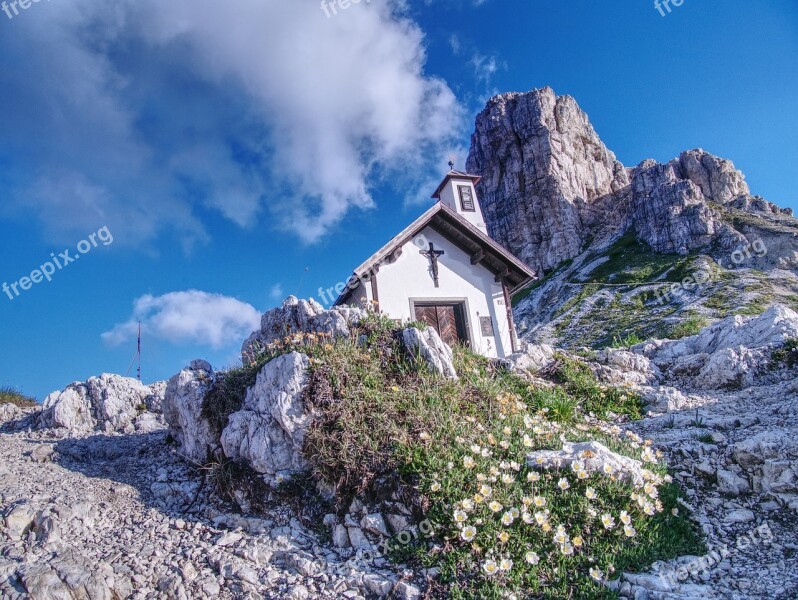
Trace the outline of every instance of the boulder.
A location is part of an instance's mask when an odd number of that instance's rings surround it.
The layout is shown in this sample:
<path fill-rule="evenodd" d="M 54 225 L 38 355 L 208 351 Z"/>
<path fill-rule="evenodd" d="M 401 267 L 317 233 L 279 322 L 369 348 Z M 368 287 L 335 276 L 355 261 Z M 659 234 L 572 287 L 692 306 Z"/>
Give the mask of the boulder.
<path fill-rule="evenodd" d="M 554 359 L 555 351 L 552 346 L 545 344 L 529 344 L 524 352 L 515 353 L 509 356 L 505 359 L 505 363 L 511 371 L 527 371 L 531 373 L 535 373 L 547 367 Z"/>
<path fill-rule="evenodd" d="M 436 330 L 430 326 L 422 331 L 416 328 L 405 329 L 402 333 L 402 337 L 405 348 L 412 359 L 425 365 L 429 371 L 450 379 L 459 379 L 453 364 L 453 356 L 452 349 L 442 341 Z"/>
<path fill-rule="evenodd" d="M 562 450 L 542 450 L 527 454 L 527 465 L 533 467 L 547 469 L 556 469 L 569 468 L 574 461 L 582 461 L 588 473 L 603 473 L 606 464 L 612 467 L 612 471 L 619 480 L 629 480 L 635 485 L 642 485 L 645 481 L 642 462 L 619 454 L 614 452 L 599 442 L 592 441 L 577 443 L 564 442 Z"/>
<path fill-rule="evenodd" d="M 759 374 L 770 368 L 770 355 L 773 349 L 781 346 L 788 340 L 798 337 L 798 313 L 782 305 L 775 305 L 756 317 L 731 316 L 707 327 L 697 334 L 680 340 L 656 340 L 635 346 L 632 351 L 646 357 L 667 377 L 685 379 L 687 383 L 699 389 L 744 388 L 750 386 Z"/>
<path fill-rule="evenodd" d="M 142 414 L 148 412 L 148 405 L 156 406 L 159 402 L 153 399 L 159 397 L 162 384 L 145 385 L 135 379 L 111 374 L 104 374 L 97 377 L 93 377 L 84 383 L 76 382 L 61 391 L 52 392 L 45 400 L 38 424 L 41 428 L 63 428 L 74 434 L 85 434 L 96 430 L 108 432 L 113 431 L 127 433 L 135 431 L 135 421 Z"/>
<path fill-rule="evenodd" d="M 302 454 L 305 435 L 312 416 L 307 411 L 302 398 L 306 384 L 309 358 L 301 353 L 293 352 L 278 357 L 266 364 L 257 375 L 255 385 L 249 389 L 241 410 L 230 416 L 228 425 L 221 434 L 221 442 L 225 455 L 232 460 L 243 459 L 257 472 L 265 475 L 265 481 L 273 485 L 278 481 L 278 476 L 287 476 L 306 468 L 307 464 Z"/>
<path fill-rule="evenodd" d="M 252 333 L 242 346 L 242 358 L 246 364 L 259 349 L 288 336 L 300 333 L 312 333 L 337 337 L 347 337 L 350 332 L 350 327 L 358 322 L 366 313 L 365 309 L 348 307 L 336 307 L 327 311 L 314 300 L 300 300 L 290 295 L 280 307 L 270 310 L 262 316 L 260 329 Z"/>
<path fill-rule="evenodd" d="M 218 445 L 218 441 L 211 425 L 202 415 L 202 407 L 205 394 L 209 391 L 215 380 L 215 374 L 210 364 L 203 360 L 195 360 L 186 368 L 170 379 L 167 385 L 163 402 L 163 414 L 172 434 L 180 446 L 180 451 L 186 458 L 199 463 L 205 463 L 213 454 Z"/>

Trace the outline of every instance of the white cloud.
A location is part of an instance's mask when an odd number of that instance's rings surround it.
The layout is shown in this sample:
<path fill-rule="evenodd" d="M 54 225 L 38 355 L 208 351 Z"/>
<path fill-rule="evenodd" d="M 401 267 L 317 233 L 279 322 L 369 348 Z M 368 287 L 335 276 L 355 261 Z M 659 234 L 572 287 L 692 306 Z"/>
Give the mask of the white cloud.
<path fill-rule="evenodd" d="M 143 334 L 159 338 L 175 344 L 198 344 L 217 349 L 240 343 L 260 325 L 260 314 L 253 306 L 230 297 L 194 290 L 167 293 L 161 296 L 144 295 L 134 302 L 133 313 L 128 321 L 116 325 L 100 336 L 107 345 L 116 346 L 136 338 L 139 320 L 141 321 Z"/>
<path fill-rule="evenodd" d="M 284 291 L 282 285 L 278 283 L 278 284 L 273 285 L 269 293 L 269 295 L 272 299 L 277 301 L 284 300 Z"/>
<path fill-rule="evenodd" d="M 213 0 L 121 0 L 112 4 L 99 0 L 79 0 L 37 6 L 12 24 L 0 42 L 6 68 L 0 75 L 0 86 L 16 116 L 0 136 L 11 158 L 4 174 L 12 191 L 13 205 L 0 208 L 5 214 L 35 212 L 49 232 L 70 239 L 100 219 L 117 233 L 121 245 L 149 242 L 168 229 L 176 230 L 187 245 L 207 238 L 208 208 L 244 228 L 271 222 L 311 242 L 322 236 L 350 210 L 372 208 L 371 185 L 393 173 L 402 173 L 406 180 L 439 168 L 441 155 L 461 130 L 463 111 L 446 83 L 425 74 L 424 36 L 418 25 L 406 16 L 404 1 L 394 0 L 357 4 L 329 19 L 318 3 L 293 0 L 241 0 L 230 6 Z M 58 193 L 66 181 L 68 194 Z"/>

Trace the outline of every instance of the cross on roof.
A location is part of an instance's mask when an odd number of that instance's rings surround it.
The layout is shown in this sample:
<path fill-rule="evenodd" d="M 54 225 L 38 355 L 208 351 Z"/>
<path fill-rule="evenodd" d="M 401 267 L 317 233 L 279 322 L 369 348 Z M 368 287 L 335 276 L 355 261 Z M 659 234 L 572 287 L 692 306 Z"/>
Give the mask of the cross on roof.
<path fill-rule="evenodd" d="M 432 241 L 429 244 L 429 250 L 420 250 L 420 254 L 426 257 L 430 260 L 430 268 L 433 278 L 436 289 L 439 285 L 438 258 L 446 253 L 442 250 L 435 250 Z"/>

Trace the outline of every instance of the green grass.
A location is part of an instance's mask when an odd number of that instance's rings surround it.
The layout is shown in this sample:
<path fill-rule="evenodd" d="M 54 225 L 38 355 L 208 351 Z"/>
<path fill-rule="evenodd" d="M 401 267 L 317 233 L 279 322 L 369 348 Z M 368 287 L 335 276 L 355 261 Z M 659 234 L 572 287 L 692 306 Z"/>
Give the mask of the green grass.
<path fill-rule="evenodd" d="M 558 273 L 567 268 L 574 262 L 572 258 L 562 262 L 548 273 L 544 274 L 544 276 L 536 280 L 528 286 L 514 294 L 511 302 L 513 307 L 517 306 L 522 300 L 529 296 L 532 292 L 540 287 Z"/>
<path fill-rule="evenodd" d="M 336 485 L 338 510 L 344 509 L 356 494 L 372 501 L 392 499 L 397 493 L 421 521 L 427 518 L 435 527 L 434 537 L 395 549 L 395 558 L 416 568 L 436 566 L 442 570 L 434 591 L 435 597 L 499 599 L 510 591 L 522 597 L 563 598 L 605 598 L 614 596 L 589 576 L 591 567 L 606 573 L 645 569 L 654 561 L 702 551 L 697 534 L 684 514 L 672 514 L 679 489 L 664 480 L 667 472 L 663 463 L 649 464 L 662 504 L 653 516 L 645 515 L 631 496 L 642 492 L 598 472 L 580 480 L 575 473 L 539 470 L 525 465 L 526 452 L 561 447 L 561 436 L 574 441 L 599 440 L 613 450 L 641 459 L 642 441 L 620 436 L 618 431 L 586 418 L 584 414 L 641 416 L 640 398 L 625 391 L 599 384 L 589 369 L 577 361 L 560 355 L 550 374 L 551 386 L 536 386 L 462 347 L 455 348 L 454 361 L 460 377 L 456 382 L 432 375 L 404 352 L 396 325 L 373 314 L 346 339 L 329 340 L 309 338 L 276 344 L 262 355 L 269 357 L 295 348 L 312 358 L 305 402 L 318 416 L 307 431 L 304 450 L 314 477 Z M 520 511 L 526 498 L 536 495 L 546 498 L 551 526 L 566 525 L 570 539 L 581 536 L 582 545 L 566 557 L 552 540 L 553 532 L 523 522 L 520 516 L 508 527 L 487 507 L 488 499 L 473 499 L 482 483 L 493 487 L 492 498 Z M 591 513 L 592 506 L 599 516 L 608 512 L 618 521 L 622 510 L 628 511 L 636 535 L 628 538 L 619 526 L 607 531 Z M 465 541 L 453 512 L 464 499 L 474 500 L 466 521 L 478 529 L 475 540 Z M 491 576 L 483 568 L 488 557 L 513 559 L 514 568 Z M 241 396 L 240 384 L 252 375 L 239 373 L 226 389 L 233 403 Z M 537 552 L 541 561 L 534 565 L 525 561 L 527 551 Z M 588 486 L 595 488 L 599 499 L 590 502 L 585 495 Z M 561 477 L 567 478 L 571 487 L 564 492 L 557 485 Z M 527 481 L 531 472 L 540 475 L 540 482 Z M 230 466 L 215 476 L 228 478 Z M 503 484 L 501 474 L 515 477 Z M 497 537 L 503 531 L 509 536 L 505 542 Z"/>
<path fill-rule="evenodd" d="M 705 327 L 709 324 L 708 320 L 706 318 L 695 315 L 689 317 L 672 327 L 668 335 L 668 339 L 676 340 L 695 335 L 701 331 Z"/>
<path fill-rule="evenodd" d="M 5 404 L 12 404 L 21 408 L 32 408 L 38 406 L 38 404 L 35 399 L 9 387 L 2 387 L 0 390 L 0 405 Z"/>
<path fill-rule="evenodd" d="M 638 241 L 633 232 L 629 232 L 613 244 L 607 251 L 608 260 L 596 267 L 586 281 L 594 283 L 637 284 L 650 283 L 665 273 L 669 271 L 666 281 L 680 281 L 686 276 L 691 258 L 675 254 L 662 254 L 654 252 L 646 245 Z"/>
<path fill-rule="evenodd" d="M 635 345 L 639 344 L 646 341 L 634 332 L 623 337 L 618 336 L 614 336 L 613 341 L 610 347 L 615 348 L 628 348 Z"/>
<path fill-rule="evenodd" d="M 773 351 L 771 355 L 771 368 L 778 368 L 784 366 L 790 368 L 798 366 L 798 338 L 794 338 L 786 341 L 783 346 Z"/>

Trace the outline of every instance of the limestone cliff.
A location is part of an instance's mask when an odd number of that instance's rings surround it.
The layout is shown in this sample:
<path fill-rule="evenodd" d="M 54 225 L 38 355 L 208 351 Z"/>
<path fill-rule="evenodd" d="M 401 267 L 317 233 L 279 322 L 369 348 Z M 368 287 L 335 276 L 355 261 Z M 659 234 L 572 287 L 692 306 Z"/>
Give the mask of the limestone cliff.
<path fill-rule="evenodd" d="M 714 310 L 702 304 L 687 307 L 686 315 L 719 318 L 740 307 L 764 308 L 771 300 L 793 296 L 798 286 L 795 276 L 798 265 L 798 222 L 791 213 L 751 193 L 743 175 L 731 162 L 696 148 L 664 164 L 649 159 L 630 169 L 622 165 L 601 140 L 573 97 L 556 95 L 550 87 L 524 93 L 509 93 L 493 97 L 477 118 L 466 169 L 483 177 L 477 189 L 490 235 L 532 267 L 548 275 L 546 282 L 533 291 L 517 309 L 518 317 L 531 330 L 545 330 L 546 335 L 531 335 L 535 339 L 553 340 L 551 321 L 564 315 L 589 317 L 593 304 L 604 311 L 610 298 L 648 283 L 673 284 L 703 268 L 718 267 L 716 280 L 722 280 L 732 266 L 757 280 L 749 285 L 768 289 L 757 297 L 745 296 L 747 290 L 702 286 L 704 301 L 720 293 L 727 302 L 714 301 Z M 629 265 L 612 263 L 612 259 L 635 259 L 636 277 L 615 277 Z M 681 293 L 672 322 L 678 323 L 686 303 L 702 299 Z M 673 297 L 643 312 L 661 321 L 660 306 L 673 306 Z M 625 284 L 627 288 L 608 290 L 606 285 Z M 742 251 L 746 260 L 728 260 Z M 650 301 L 644 297 L 633 299 L 636 305 Z M 639 334 L 664 334 L 640 328 Z M 570 332 L 578 338 L 583 333 L 578 327 Z M 750 250 L 756 243 L 764 249 L 756 253 Z M 592 272 L 603 267 L 600 278 Z M 663 291 L 655 286 L 649 292 Z"/>

